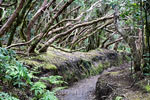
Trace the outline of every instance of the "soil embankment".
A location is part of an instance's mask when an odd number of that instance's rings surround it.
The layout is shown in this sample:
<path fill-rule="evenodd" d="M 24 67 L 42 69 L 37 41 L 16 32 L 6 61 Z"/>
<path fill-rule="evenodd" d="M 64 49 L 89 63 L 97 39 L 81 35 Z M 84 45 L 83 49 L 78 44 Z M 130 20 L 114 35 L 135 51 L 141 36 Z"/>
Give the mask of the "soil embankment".
<path fill-rule="evenodd" d="M 61 51 L 50 47 L 46 53 L 35 56 L 27 57 L 22 57 L 21 60 L 22 61 L 26 63 L 32 69 L 36 69 L 39 73 L 35 76 L 39 77 L 43 77 L 42 76 L 46 77 L 52 75 L 59 75 L 63 76 L 65 81 L 69 82 L 70 84 L 81 79 L 83 79 L 90 76 L 96 75 L 103 71 L 105 69 L 110 67 L 111 66 L 116 66 L 122 64 L 125 60 L 126 62 L 126 58 L 125 54 L 118 53 L 112 50 L 102 49 L 93 50 L 88 52 L 76 52 L 70 53 Z"/>
<path fill-rule="evenodd" d="M 130 64 L 124 64 L 118 67 L 113 67 L 106 70 L 102 73 L 98 79 L 97 83 L 96 84 L 96 92 L 95 90 L 97 100 L 150 100 L 150 93 L 146 90 L 149 90 L 149 79 L 143 76 L 140 72 L 132 74 L 131 73 L 130 68 Z"/>

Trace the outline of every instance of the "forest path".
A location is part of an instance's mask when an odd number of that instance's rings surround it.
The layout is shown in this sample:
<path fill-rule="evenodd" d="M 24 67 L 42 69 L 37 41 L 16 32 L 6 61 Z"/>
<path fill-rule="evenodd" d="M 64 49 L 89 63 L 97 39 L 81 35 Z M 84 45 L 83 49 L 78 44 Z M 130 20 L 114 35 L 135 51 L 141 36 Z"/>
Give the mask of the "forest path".
<path fill-rule="evenodd" d="M 96 85 L 97 79 L 101 76 L 99 75 L 95 75 L 97 76 L 92 76 L 89 78 L 81 80 L 75 83 L 70 87 L 67 89 L 62 90 L 58 92 L 58 96 L 59 100 L 93 100 L 94 98 L 94 93 Z"/>
<path fill-rule="evenodd" d="M 111 71 L 113 70 L 117 71 L 115 70 L 121 70 L 122 67 L 129 67 L 129 64 L 124 64 L 122 65 L 117 67 L 113 67 L 109 68 L 108 69 L 103 71 L 100 75 L 92 76 L 86 79 L 81 80 L 73 84 L 73 85 L 66 89 L 62 90 L 57 93 L 59 100 L 94 100 L 95 96 L 94 94 L 96 86 L 96 81 L 97 83 L 98 78 L 105 74 L 111 70 Z"/>

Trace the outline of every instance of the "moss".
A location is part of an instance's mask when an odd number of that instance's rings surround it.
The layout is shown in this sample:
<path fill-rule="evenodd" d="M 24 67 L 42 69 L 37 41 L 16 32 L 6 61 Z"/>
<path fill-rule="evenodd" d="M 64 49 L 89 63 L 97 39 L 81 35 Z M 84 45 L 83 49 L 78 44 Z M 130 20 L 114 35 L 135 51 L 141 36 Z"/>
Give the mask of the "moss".
<path fill-rule="evenodd" d="M 90 70 L 90 75 L 93 76 L 91 75 L 96 75 L 103 71 L 103 64 L 99 64 L 98 66 L 92 66 Z"/>
<path fill-rule="evenodd" d="M 130 61 L 131 61 L 131 57 L 130 57 L 126 55 L 125 56 L 125 60 Z"/>
<path fill-rule="evenodd" d="M 150 92 L 150 85 L 147 85 L 143 88 L 148 92 Z"/>
<path fill-rule="evenodd" d="M 107 68 L 110 67 L 111 63 L 110 65 L 110 62 L 107 61 L 102 64 L 103 66 L 103 68 Z"/>
<path fill-rule="evenodd" d="M 45 69 L 56 69 L 58 68 L 54 65 L 46 62 L 45 61 L 41 62 L 37 60 L 38 61 L 36 61 L 32 59 L 26 59 L 24 60 L 20 60 L 25 63 L 27 64 L 25 65 L 30 65 L 34 67 L 34 68 L 37 67 L 35 68 L 43 67 Z"/>
<path fill-rule="evenodd" d="M 55 54 L 49 51 L 47 51 L 47 52 L 37 56 L 32 57 L 32 59 L 34 59 L 44 61 L 50 61 L 50 59 L 53 59 L 57 56 Z"/>
<path fill-rule="evenodd" d="M 88 69 L 82 64 L 79 66 L 82 67 L 83 73 L 81 76 L 82 78 L 85 77 L 83 78 L 90 76 L 90 71 L 89 73 L 90 69 L 91 68 Z"/>
<path fill-rule="evenodd" d="M 63 73 L 63 79 L 67 82 L 71 82 L 71 83 L 79 80 L 80 78 L 76 76 L 78 75 L 74 72 L 66 71 L 67 72 Z"/>
<path fill-rule="evenodd" d="M 52 49 L 47 49 L 49 50 L 45 53 L 41 54 L 37 56 L 33 56 L 25 58 L 18 59 L 21 61 L 27 64 L 28 65 L 30 65 L 34 67 L 42 67 L 46 69 L 57 69 L 57 67 L 53 64 L 59 64 L 57 65 L 61 64 L 61 63 L 66 61 L 68 59 L 64 56 L 60 56 L 56 54 L 58 53 L 56 52 L 61 53 Z"/>
<path fill-rule="evenodd" d="M 97 50 L 101 52 L 104 52 L 104 49 L 98 48 Z"/>
<path fill-rule="evenodd" d="M 122 56 L 118 56 L 117 66 L 118 65 L 124 64 L 123 63 L 123 57 Z"/>
<path fill-rule="evenodd" d="M 26 63 L 28 65 L 36 66 L 37 67 L 41 65 L 39 62 L 31 60 L 23 60 L 22 62 Z"/>
<path fill-rule="evenodd" d="M 57 67 L 55 65 L 47 63 L 47 64 L 44 65 L 43 68 L 48 69 L 57 69 Z"/>
<path fill-rule="evenodd" d="M 117 100 L 122 100 L 123 98 L 124 97 L 118 96 L 114 99 Z"/>
<path fill-rule="evenodd" d="M 104 68 L 104 65 L 100 63 L 98 66 L 97 70 L 98 72 L 102 72 Z"/>
<path fill-rule="evenodd" d="M 141 80 L 136 83 L 136 85 L 142 89 L 143 90 L 145 91 L 143 92 L 149 92 L 150 94 L 150 90 L 149 79 L 150 81 L 149 77 L 145 77 L 145 79 Z M 135 75 L 135 77 L 136 77 L 136 76 Z"/>
<path fill-rule="evenodd" d="M 31 59 L 44 62 L 47 63 L 54 63 L 57 64 L 65 61 L 68 59 L 64 56 L 59 56 L 60 53 L 61 55 L 61 53 L 52 49 L 53 50 L 49 49 L 48 50 L 46 53 L 40 54 L 41 55 L 31 57 Z M 57 54 L 58 52 L 58 56 Z"/>
<path fill-rule="evenodd" d="M 110 67 L 110 63 L 108 62 L 102 62 L 104 63 L 99 63 L 98 66 L 93 66 L 93 64 L 89 70 L 90 70 L 90 75 L 88 76 L 92 75 L 90 76 L 100 74 L 103 70 L 109 67 Z"/>
<path fill-rule="evenodd" d="M 113 76 L 117 76 L 120 72 L 111 72 L 109 73 Z"/>

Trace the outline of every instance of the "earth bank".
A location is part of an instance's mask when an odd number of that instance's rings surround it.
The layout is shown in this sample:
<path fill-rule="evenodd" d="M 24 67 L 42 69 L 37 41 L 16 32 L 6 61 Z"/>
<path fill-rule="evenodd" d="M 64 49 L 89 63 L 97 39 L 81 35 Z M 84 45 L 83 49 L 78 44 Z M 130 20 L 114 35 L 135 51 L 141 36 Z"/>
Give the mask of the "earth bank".
<path fill-rule="evenodd" d="M 69 53 L 54 49 L 55 48 L 49 48 L 47 52 L 36 56 L 28 57 L 22 57 L 21 60 L 23 62 L 29 67 L 32 69 L 35 69 L 39 71 L 39 73 L 35 76 L 40 77 L 46 77 L 52 75 L 60 75 L 64 77 L 64 80 L 70 83 L 74 82 L 87 77 L 89 76 L 96 75 L 103 71 L 105 69 L 111 66 L 116 66 L 121 64 L 127 61 L 127 57 L 128 58 L 125 53 L 118 53 L 112 50 L 102 49 L 93 50 L 88 52 L 77 52 Z"/>
<path fill-rule="evenodd" d="M 150 90 L 149 81 L 149 77 L 144 77 L 140 72 L 135 74 L 131 74 L 130 65 L 131 64 L 123 64 L 122 66 L 118 67 L 113 67 L 106 70 L 102 73 L 98 79 L 98 80 L 96 84 L 96 88 L 95 93 L 97 100 L 150 100 L 150 93 L 149 88 Z"/>

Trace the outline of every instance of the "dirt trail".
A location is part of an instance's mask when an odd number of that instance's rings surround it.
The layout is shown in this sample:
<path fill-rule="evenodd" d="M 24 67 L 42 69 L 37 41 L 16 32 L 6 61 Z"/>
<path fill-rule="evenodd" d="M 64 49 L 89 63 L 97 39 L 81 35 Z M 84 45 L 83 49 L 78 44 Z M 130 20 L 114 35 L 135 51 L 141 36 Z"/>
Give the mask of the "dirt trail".
<path fill-rule="evenodd" d="M 95 96 L 94 95 L 96 84 L 97 81 L 99 77 L 103 75 L 107 72 L 111 70 L 121 70 L 119 69 L 123 66 L 127 66 L 125 63 L 124 65 L 117 67 L 113 67 L 109 68 L 106 70 L 104 70 L 102 74 L 94 76 L 92 76 L 86 79 L 81 80 L 73 84 L 72 86 L 67 89 L 62 90 L 57 93 L 58 95 L 59 100 L 94 100 Z"/>
<path fill-rule="evenodd" d="M 62 90 L 58 92 L 58 96 L 59 100 L 94 100 L 95 97 L 94 94 L 97 81 L 97 80 L 101 80 L 101 79 L 111 84 L 115 87 L 112 93 L 107 100 L 113 100 L 109 98 L 113 97 L 114 93 L 117 96 L 122 96 L 124 99 L 121 100 L 150 100 L 150 94 L 148 93 L 143 93 L 140 88 L 136 86 L 136 85 L 131 88 L 129 87 L 133 84 L 134 80 L 131 76 L 130 69 L 129 71 L 130 64 L 124 64 L 118 67 L 113 67 L 109 68 L 106 70 L 104 70 L 102 74 L 85 79 L 75 83 L 70 87 L 68 89 Z"/>
<path fill-rule="evenodd" d="M 58 95 L 59 100 L 93 100 L 94 96 L 94 94 L 93 96 L 95 90 L 97 79 L 98 79 L 100 75 L 96 75 L 98 76 L 93 76 L 87 79 L 82 80 L 78 82 L 77 82 L 67 89 L 59 91 L 59 97 Z"/>

